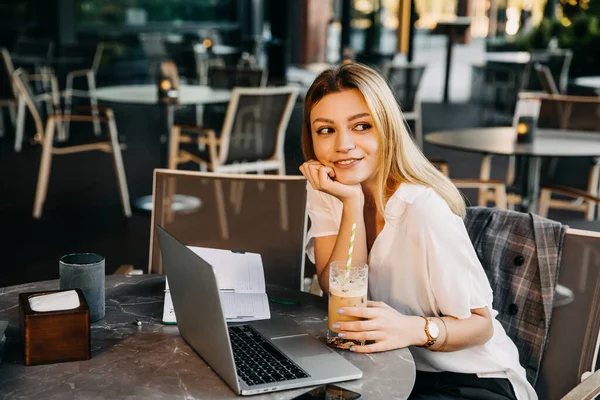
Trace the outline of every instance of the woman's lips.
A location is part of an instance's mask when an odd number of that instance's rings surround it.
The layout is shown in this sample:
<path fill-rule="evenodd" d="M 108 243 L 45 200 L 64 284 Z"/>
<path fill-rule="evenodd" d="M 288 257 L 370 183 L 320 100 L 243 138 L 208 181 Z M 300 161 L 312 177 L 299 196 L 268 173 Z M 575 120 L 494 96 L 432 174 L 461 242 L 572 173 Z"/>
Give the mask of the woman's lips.
<path fill-rule="evenodd" d="M 349 169 L 354 167 L 363 159 L 349 159 L 345 160 L 339 161 L 333 163 L 336 168 L 341 169 Z"/>

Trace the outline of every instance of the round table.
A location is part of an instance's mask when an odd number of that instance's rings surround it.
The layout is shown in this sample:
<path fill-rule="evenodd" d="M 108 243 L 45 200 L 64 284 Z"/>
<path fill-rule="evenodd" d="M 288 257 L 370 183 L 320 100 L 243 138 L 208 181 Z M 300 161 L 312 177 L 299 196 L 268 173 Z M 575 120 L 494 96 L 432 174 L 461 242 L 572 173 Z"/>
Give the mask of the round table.
<path fill-rule="evenodd" d="M 579 77 L 574 80 L 575 85 L 587 88 L 594 89 L 599 95 L 600 93 L 600 76 L 587 76 L 583 77 Z"/>
<path fill-rule="evenodd" d="M 529 163 L 526 171 L 524 204 L 529 212 L 537 212 L 537 204 L 540 188 L 541 157 L 595 157 L 600 156 L 600 133 L 566 130 L 536 129 L 535 137 L 532 144 L 515 144 L 515 130 L 511 127 L 493 127 L 491 128 L 475 128 L 460 130 L 437 132 L 426 135 L 425 140 L 430 143 L 443 147 L 486 154 L 509 155 L 516 155 L 528 157 Z"/>
<path fill-rule="evenodd" d="M 156 85 L 148 84 L 140 84 L 136 85 L 99 87 L 96 91 L 97 99 L 110 102 L 136 104 L 159 104 L 158 93 Z M 214 89 L 207 86 L 193 85 L 188 85 L 184 84 L 180 86 L 178 104 L 182 105 L 222 103 L 229 101 L 231 94 L 230 90 Z"/>
<path fill-rule="evenodd" d="M 493 63 L 500 63 L 515 64 L 524 65 L 528 63 L 531 59 L 531 54 L 527 52 L 489 52 L 485 54 L 485 61 Z"/>
<path fill-rule="evenodd" d="M 231 96 L 231 91 L 223 89 L 213 89 L 207 86 L 182 84 L 179 88 L 179 97 L 177 102 L 159 103 L 157 85 L 148 84 L 132 85 L 100 87 L 96 91 L 97 99 L 108 102 L 144 105 L 161 105 L 164 112 L 164 132 L 160 139 L 162 146 L 160 167 L 167 169 L 171 129 L 174 123 L 174 110 L 177 105 L 193 105 L 202 106 L 206 104 L 224 103 L 228 102 Z M 198 206 L 198 200 L 193 198 L 187 198 L 178 195 L 174 200 L 173 207 L 188 210 Z M 142 210 L 152 211 L 152 195 L 146 195 L 135 200 L 135 207 Z M 197 115 L 201 115 L 202 111 L 197 109 Z M 201 120 L 196 121 L 201 124 Z"/>
<path fill-rule="evenodd" d="M 0 288 L 0 320 L 8 320 L 7 338 L 0 370 L 0 398 L 23 398 L 66 399 L 79 398 L 100 399 L 141 398 L 146 399 L 189 398 L 234 399 L 238 398 L 210 367 L 193 351 L 181 337 L 176 326 L 161 324 L 165 281 L 164 275 L 144 275 L 140 276 L 106 276 L 106 317 L 91 325 L 91 340 L 92 356 L 91 360 L 24 367 L 18 320 L 18 293 L 58 289 L 58 280 Z M 415 381 L 415 365 L 409 349 L 400 349 L 392 351 L 367 355 L 336 350 L 363 371 L 363 378 L 337 384 L 360 393 L 365 398 L 407 398 Z M 326 298 L 270 285 L 266 289 L 270 299 L 272 317 L 292 318 L 320 340 L 325 343 L 326 329 Z M 252 396 L 253 399 L 291 399 L 311 389 L 303 388 L 262 395 Z M 298 301 L 301 305 L 285 305 L 272 300 Z M 141 326 L 137 326 L 136 319 L 141 321 Z"/>

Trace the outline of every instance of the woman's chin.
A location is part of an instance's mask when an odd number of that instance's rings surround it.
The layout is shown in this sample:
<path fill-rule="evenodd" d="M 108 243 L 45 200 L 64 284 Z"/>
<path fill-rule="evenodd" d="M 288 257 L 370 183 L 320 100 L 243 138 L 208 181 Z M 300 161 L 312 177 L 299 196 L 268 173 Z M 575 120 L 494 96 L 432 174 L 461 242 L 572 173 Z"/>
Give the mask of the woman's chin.
<path fill-rule="evenodd" d="M 345 185 L 355 185 L 359 184 L 363 181 L 355 176 L 345 176 L 345 174 L 336 174 L 336 181 Z"/>

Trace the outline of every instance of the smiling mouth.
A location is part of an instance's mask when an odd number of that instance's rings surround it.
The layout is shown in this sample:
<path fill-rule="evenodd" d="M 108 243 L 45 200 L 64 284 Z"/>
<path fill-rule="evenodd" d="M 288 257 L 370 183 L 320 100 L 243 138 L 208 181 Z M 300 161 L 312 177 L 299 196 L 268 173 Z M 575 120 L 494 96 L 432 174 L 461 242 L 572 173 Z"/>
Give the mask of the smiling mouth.
<path fill-rule="evenodd" d="M 342 168 L 347 168 L 352 167 L 359 163 L 362 159 L 363 158 L 353 158 L 349 159 L 342 160 L 336 161 L 332 163 L 337 167 Z"/>

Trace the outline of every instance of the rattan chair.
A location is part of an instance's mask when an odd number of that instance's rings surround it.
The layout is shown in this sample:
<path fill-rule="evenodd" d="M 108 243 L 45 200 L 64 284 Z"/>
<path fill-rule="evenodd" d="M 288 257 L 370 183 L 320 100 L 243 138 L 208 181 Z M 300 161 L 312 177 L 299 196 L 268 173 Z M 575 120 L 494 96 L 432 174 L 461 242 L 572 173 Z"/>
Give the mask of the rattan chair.
<path fill-rule="evenodd" d="M 420 148 L 423 148 L 422 115 L 421 108 L 421 103 L 418 94 L 421 81 L 425 71 L 426 66 L 413 64 L 397 65 L 390 64 L 384 70 L 384 75 L 387 79 L 394 94 L 403 112 L 404 118 L 408 121 L 414 121 L 415 125 L 414 135 L 416 142 Z"/>
<path fill-rule="evenodd" d="M 12 80 L 12 75 L 14 71 L 14 67 L 11 59 L 10 54 L 6 48 L 0 46 L 0 54 L 2 67 L 0 69 L 5 70 L 0 72 L 0 84 L 1 82 L 0 90 L 3 92 L 0 96 L 0 137 L 4 137 L 5 130 L 4 115 L 3 108 L 8 108 L 11 121 L 14 127 L 16 124 L 16 109 L 17 105 L 16 92 Z"/>
<path fill-rule="evenodd" d="M 62 115 L 59 111 L 50 115 L 43 122 L 44 111 L 41 106 L 41 100 L 34 95 L 30 86 L 27 73 L 21 69 L 17 69 L 13 75 L 14 83 L 20 98 L 24 101 L 34 120 L 38 134 L 38 139 L 42 144 L 42 152 L 33 212 L 34 219 L 40 218 L 46 197 L 52 159 L 53 155 L 62 155 L 97 150 L 112 153 L 115 167 L 124 215 L 130 218 L 131 212 L 128 189 L 114 117 L 112 109 L 103 109 L 103 115 L 96 117 L 89 115 Z M 69 120 L 75 122 L 92 122 L 96 119 L 108 125 L 109 138 L 91 142 L 74 144 L 70 141 L 59 143 L 55 141 L 55 130 L 65 121 Z M 56 99 L 56 95 L 50 96 L 47 100 L 52 101 Z"/>
<path fill-rule="evenodd" d="M 65 100 L 65 114 L 70 116 L 72 107 L 72 98 L 75 93 L 89 98 L 91 106 L 92 115 L 98 116 L 98 102 L 96 92 L 96 74 L 101 60 L 103 49 L 103 44 L 99 43 L 94 45 L 84 44 L 74 44 L 64 47 L 65 55 L 75 55 L 83 59 L 82 64 L 84 68 L 68 72 L 66 79 L 66 88 L 64 96 Z M 81 93 L 78 91 L 74 91 L 74 82 L 75 78 L 86 78 L 87 89 Z M 101 133 L 100 122 L 94 119 L 94 131 L 98 136 Z M 65 133 L 68 137 L 70 121 L 65 121 Z"/>
<path fill-rule="evenodd" d="M 199 164 L 203 169 L 215 172 L 231 172 L 236 173 L 259 172 L 273 170 L 282 175 L 286 174 L 283 148 L 287 126 L 297 95 L 297 87 L 278 87 L 276 88 L 233 88 L 231 97 L 220 137 L 213 130 L 198 126 L 182 125 L 174 125 L 171 132 L 169 162 L 169 169 L 176 169 L 179 164 L 190 161 Z"/>

